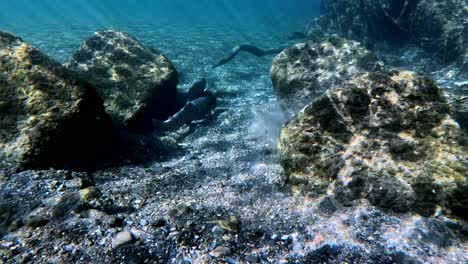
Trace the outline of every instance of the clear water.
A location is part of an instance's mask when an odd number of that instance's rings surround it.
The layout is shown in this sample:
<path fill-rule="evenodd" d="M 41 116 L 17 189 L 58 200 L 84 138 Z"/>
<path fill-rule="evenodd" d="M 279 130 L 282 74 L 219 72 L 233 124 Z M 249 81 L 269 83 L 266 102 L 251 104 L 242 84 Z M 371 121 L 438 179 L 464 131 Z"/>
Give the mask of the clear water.
<path fill-rule="evenodd" d="M 426 225 L 426 220 L 408 215 L 394 215 L 368 209 L 365 205 L 347 209 L 331 218 L 315 214 L 315 206 L 310 199 L 294 195 L 287 187 L 274 143 L 284 120 L 274 93 L 269 74 L 273 55 L 260 58 L 242 54 L 228 64 L 212 70 L 213 65 L 236 45 L 247 43 L 266 49 L 292 45 L 297 42 L 286 39 L 291 32 L 303 30 L 306 24 L 320 12 L 320 0 L 314 0 L 0 0 L 0 29 L 17 35 L 63 64 L 79 47 L 81 42 L 98 30 L 110 28 L 126 31 L 137 38 L 144 44 L 160 50 L 175 64 L 180 76 L 179 89 L 187 89 L 190 83 L 202 77 L 207 77 L 208 88 L 218 96 L 215 119 L 197 128 L 179 143 L 184 147 L 182 152 L 170 159 L 145 166 L 125 166 L 93 173 L 95 184 L 102 192 L 102 200 L 119 205 L 138 205 L 138 210 L 125 213 L 126 229 L 135 228 L 149 232 L 155 231 L 143 223 L 156 220 L 177 206 L 189 204 L 202 213 L 217 211 L 224 216 L 227 212 L 241 217 L 244 230 L 253 230 L 261 227 L 267 230 L 265 237 L 281 236 L 291 234 L 294 242 L 280 251 L 271 253 L 271 263 L 289 254 L 300 255 L 315 248 L 314 234 L 326 234 L 331 242 L 359 245 L 363 242 L 343 230 L 351 230 L 359 234 L 368 232 L 370 224 L 360 220 L 361 215 L 368 214 L 381 223 L 382 236 L 378 242 L 388 248 L 405 249 L 404 241 L 412 228 Z M 94 228 L 73 219 L 65 223 L 69 237 L 91 237 L 98 243 L 108 237 L 114 237 L 114 233 L 104 230 L 102 235 L 95 235 Z M 462 245 L 455 244 L 454 248 L 445 253 L 443 259 L 466 260 Z M 202 253 L 185 252 L 181 249 L 168 247 L 177 260 L 196 258 Z M 41 238 L 50 245 L 69 246 L 68 238 L 56 238 L 47 233 Z M 88 249 L 79 252 L 78 256 L 98 255 L 105 246 L 96 244 Z M 145 246 L 157 252 L 165 242 L 155 237 L 147 240 Z M 28 183 L 43 180 L 30 177 L 29 171 L 16 175 L 14 180 Z M 19 195 L 34 192 L 33 185 L 19 188 L 12 182 L 7 188 L 14 189 Z M 258 249 L 267 252 L 271 246 L 264 242 Z M 55 188 L 51 193 L 39 193 L 45 199 L 54 195 Z M 413 250 L 424 256 L 426 248 L 422 247 Z M 84 236 L 80 233 L 82 229 L 88 232 Z M 348 228 L 342 223 L 350 223 Z"/>
<path fill-rule="evenodd" d="M 314 14 L 318 14 L 318 1 L 295 0 L 289 1 L 274 0 L 260 1 L 239 0 L 235 1 L 223 0 L 202 0 L 198 1 L 186 0 L 143 0 L 138 2 L 127 0 L 104 0 L 100 1 L 92 0 L 75 1 L 43 0 L 34 1 L 26 0 L 1 0 L 0 5 L 0 29 L 16 33 L 57 59 L 66 60 L 81 41 L 94 31 L 105 28 L 115 28 L 128 31 L 139 38 L 144 42 L 153 44 L 167 53 L 178 53 L 168 47 L 180 48 L 180 45 L 172 45 L 171 41 L 181 41 L 186 47 L 204 45 L 211 47 L 211 51 L 202 49 L 198 51 L 207 55 L 223 45 L 229 45 L 230 40 L 234 39 L 235 43 L 244 42 L 271 44 L 271 38 L 264 39 L 265 35 L 270 35 L 274 38 L 283 36 L 292 31 L 302 31 L 305 25 Z M 199 37 L 193 40 L 193 35 Z"/>
<path fill-rule="evenodd" d="M 224 120 L 242 120 L 241 124 L 231 124 L 229 129 L 235 131 L 240 129 L 248 133 L 252 132 L 252 119 L 265 116 L 265 112 L 274 111 L 275 120 L 279 118 L 278 108 L 269 76 L 272 56 L 260 58 L 242 54 L 232 63 L 213 70 L 212 65 L 238 44 L 253 44 L 265 49 L 287 46 L 296 43 L 287 40 L 287 36 L 293 31 L 302 31 L 311 18 L 319 15 L 319 1 L 295 0 L 238 0 L 234 1 L 228 0 L 144 0 L 136 2 L 129 0 L 87 0 L 77 1 L 43 0 L 34 1 L 26 0 L 0 0 L 0 29 L 19 35 L 26 41 L 60 62 L 64 64 L 79 47 L 80 43 L 98 30 L 110 28 L 126 31 L 137 38 L 147 46 L 151 46 L 163 52 L 175 64 L 180 76 L 180 89 L 184 89 L 191 82 L 201 77 L 206 77 L 211 90 L 233 95 L 229 98 L 221 98 L 219 108 L 228 110 Z M 268 137 L 268 141 L 272 142 L 279 127 L 276 120 L 277 127 L 266 128 L 255 125 L 254 134 Z M 257 120 L 253 123 L 270 124 L 271 117 L 267 117 L 267 121 Z"/>

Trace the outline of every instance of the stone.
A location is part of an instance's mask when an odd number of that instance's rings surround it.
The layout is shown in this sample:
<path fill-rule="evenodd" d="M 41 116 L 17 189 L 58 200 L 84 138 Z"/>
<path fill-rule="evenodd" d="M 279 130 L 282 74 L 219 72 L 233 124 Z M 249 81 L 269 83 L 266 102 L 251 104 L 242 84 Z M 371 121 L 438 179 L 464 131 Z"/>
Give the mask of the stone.
<path fill-rule="evenodd" d="M 96 187 L 93 186 L 80 190 L 79 194 L 80 198 L 83 202 L 88 202 L 100 196 L 100 192 L 99 191 Z"/>
<path fill-rule="evenodd" d="M 143 239 L 147 239 L 150 235 L 147 233 L 143 231 L 132 227 L 130 231 L 130 232 L 134 238 L 139 240 Z"/>
<path fill-rule="evenodd" d="M 132 242 L 133 238 L 131 232 L 127 231 L 123 231 L 118 233 L 117 234 L 115 237 L 112 242 L 112 247 L 115 248 L 116 248 L 122 245 Z"/>
<path fill-rule="evenodd" d="M 412 11 L 411 17 L 411 22 L 408 27 L 411 33 L 415 43 L 426 51 L 434 56 L 439 58 L 442 62 L 449 63 L 459 60 L 460 65 L 465 65 L 466 70 L 468 51 L 468 21 L 467 23 L 468 11 L 466 0 L 447 0 L 443 1 L 433 0 L 419 0 Z"/>
<path fill-rule="evenodd" d="M 35 48 L 26 43 L 20 38 L 5 32 L 0 32 L 0 158 L 10 160 L 16 163 L 23 169 L 35 168 L 39 169 L 53 167 L 88 168 L 96 165 L 97 161 L 106 154 L 113 137 L 113 131 L 111 121 L 105 112 L 102 101 L 90 84 L 80 79 L 76 75 Z"/>
<path fill-rule="evenodd" d="M 165 120 L 178 110 L 177 93 L 178 73 L 170 60 L 158 51 L 144 46 L 135 38 L 124 32 L 113 30 L 106 30 L 97 32 L 83 43 L 79 49 L 68 62 L 66 66 L 91 82 L 96 88 L 98 93 L 104 100 L 104 105 L 106 110 L 119 126 L 140 130 L 152 128 L 151 119 Z"/>
<path fill-rule="evenodd" d="M 44 207 L 39 207 L 28 214 L 23 220 L 23 222 L 26 226 L 35 228 L 45 226 L 49 221 L 50 223 L 50 218 L 47 211 Z"/>
<path fill-rule="evenodd" d="M 385 0 L 381 1 L 365 0 L 361 1 L 355 0 L 324 0 L 322 3 L 322 12 L 325 18 L 322 24 L 330 31 L 338 33 L 344 37 L 360 41 L 363 43 L 373 43 L 377 41 L 384 41 L 391 42 L 395 44 L 401 44 L 409 41 L 410 36 L 407 30 L 410 20 L 411 11 L 417 2 L 413 0 Z"/>
<path fill-rule="evenodd" d="M 452 213 L 466 218 L 467 207 L 468 165 L 465 158 L 467 144 L 466 135 L 449 115 L 449 108 L 437 85 L 428 77 L 411 72 L 394 70 L 359 74 L 351 80 L 331 89 L 308 105 L 292 120 L 283 127 L 278 143 L 281 154 L 281 162 L 290 183 L 299 186 L 303 185 L 321 195 L 325 195 L 328 189 L 333 191 L 338 201 L 343 200 L 348 203 L 350 199 L 366 198 L 374 205 L 400 212 L 415 211 L 426 216 L 433 214 L 437 205 L 450 209 Z M 357 157 L 361 162 L 355 163 Z"/>
<path fill-rule="evenodd" d="M 88 188 L 73 192 L 69 192 L 54 198 L 50 199 L 50 201 L 46 202 L 46 207 L 49 207 L 53 217 L 57 218 L 65 216 L 68 212 L 78 210 L 82 206 L 87 203 L 100 196 L 99 190 L 95 187 L 88 187 Z"/>
<path fill-rule="evenodd" d="M 448 0 L 444 1 L 432 0 L 385 0 L 381 1 L 365 0 L 323 0 L 322 5 L 322 16 L 309 24 L 305 31 L 309 37 L 316 38 L 317 34 L 337 34 L 346 38 L 359 41 L 368 47 L 391 45 L 393 47 L 399 47 L 409 45 L 417 45 L 444 63 L 450 63 L 455 62 L 466 67 L 468 60 L 467 44 L 468 34 L 466 18 L 468 14 L 466 0 Z"/>
<path fill-rule="evenodd" d="M 226 230 L 219 226 L 220 225 L 215 225 L 212 229 L 213 236 L 216 238 L 220 237 L 226 233 Z"/>
<path fill-rule="evenodd" d="M 219 246 L 217 247 L 209 253 L 212 256 L 216 258 L 218 258 L 226 256 L 231 252 L 229 248 L 227 247 L 221 246 Z"/>
<path fill-rule="evenodd" d="M 88 218 L 97 221 L 95 220 L 100 221 L 106 220 L 106 219 L 111 217 L 111 216 L 104 212 L 94 209 L 89 209 L 88 212 Z"/>
<path fill-rule="evenodd" d="M 338 209 L 338 207 L 335 202 L 333 197 L 330 196 L 326 196 L 322 198 L 318 205 L 318 207 L 319 211 L 324 213 L 327 214 L 331 214 L 337 211 Z"/>
<path fill-rule="evenodd" d="M 231 232 L 238 232 L 240 229 L 240 222 L 237 216 L 233 215 L 232 214 L 229 218 L 229 220 L 219 220 L 209 221 L 209 223 L 213 223 L 225 230 Z"/>
<path fill-rule="evenodd" d="M 274 89 L 280 104 L 286 115 L 290 117 L 294 115 L 313 100 L 321 95 L 328 89 L 334 85 L 338 85 L 348 79 L 360 72 L 377 70 L 382 68 L 383 64 L 373 53 L 369 51 L 359 43 L 354 41 L 350 41 L 333 36 L 324 41 L 319 43 L 310 42 L 297 44 L 285 50 L 275 57 L 270 72 Z"/>
<path fill-rule="evenodd" d="M 244 260 L 250 263 L 259 263 L 260 261 L 260 257 L 259 259 L 258 255 L 253 253 L 253 254 L 246 255 L 244 259 L 246 259 Z"/>
<path fill-rule="evenodd" d="M 46 207 L 49 208 L 53 217 L 58 218 L 65 216 L 67 213 L 79 207 L 82 203 L 81 199 L 80 201 L 80 196 L 78 192 L 69 192 L 71 193 L 66 193 L 60 196 L 50 199 L 52 201 L 49 203 L 46 202 Z"/>
<path fill-rule="evenodd" d="M 442 217 L 442 220 L 444 224 L 448 227 L 452 229 L 456 229 L 455 230 L 462 228 L 461 227 L 460 223 L 455 220 L 451 219 L 447 217 Z"/>

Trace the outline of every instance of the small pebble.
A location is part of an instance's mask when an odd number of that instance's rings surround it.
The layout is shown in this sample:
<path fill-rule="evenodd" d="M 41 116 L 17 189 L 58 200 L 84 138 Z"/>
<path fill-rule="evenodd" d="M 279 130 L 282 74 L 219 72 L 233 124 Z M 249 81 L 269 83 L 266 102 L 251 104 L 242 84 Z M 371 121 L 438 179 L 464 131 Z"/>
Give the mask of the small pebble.
<path fill-rule="evenodd" d="M 224 234 L 225 232 L 225 230 L 219 226 L 217 225 L 212 228 L 212 232 L 215 237 L 218 237 Z"/>
<path fill-rule="evenodd" d="M 128 231 L 122 231 L 117 234 L 112 242 L 112 247 L 115 248 L 124 244 L 131 242 L 133 239 L 132 234 Z"/>
<path fill-rule="evenodd" d="M 230 249 L 226 247 L 222 246 L 219 246 L 215 248 L 215 249 L 210 252 L 210 255 L 216 258 L 219 258 L 228 255 L 230 253 Z"/>
<path fill-rule="evenodd" d="M 131 230 L 130 231 L 134 238 L 135 237 L 136 239 L 140 239 L 144 237 L 145 235 L 146 237 L 146 233 L 143 231 L 135 228 L 131 228 Z"/>
<path fill-rule="evenodd" d="M 256 263 L 260 262 L 260 260 L 258 256 L 259 255 L 254 254 L 250 254 L 250 255 L 245 256 L 245 260 L 248 262 L 252 263 Z"/>
<path fill-rule="evenodd" d="M 454 229 L 458 229 L 460 226 L 458 222 L 449 218 L 445 217 L 443 219 L 445 225 L 449 227 L 450 228 Z"/>
<path fill-rule="evenodd" d="M 94 187 L 90 187 L 80 190 L 80 196 L 82 201 L 87 202 L 91 201 L 91 200 L 99 197 L 100 195 L 100 193 L 98 189 Z"/>

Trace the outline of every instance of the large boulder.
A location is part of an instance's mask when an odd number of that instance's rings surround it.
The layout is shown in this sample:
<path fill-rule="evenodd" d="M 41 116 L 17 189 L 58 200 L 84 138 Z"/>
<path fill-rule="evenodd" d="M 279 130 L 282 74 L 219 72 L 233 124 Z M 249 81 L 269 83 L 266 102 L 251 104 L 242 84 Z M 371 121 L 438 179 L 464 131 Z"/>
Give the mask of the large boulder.
<path fill-rule="evenodd" d="M 419 0 L 413 11 L 409 29 L 412 35 L 412 39 L 421 47 L 428 52 L 439 58 L 444 62 L 452 62 L 458 60 L 460 64 L 465 66 L 465 70 L 467 70 L 468 38 L 468 6 L 466 0 L 447 0 L 443 1 L 435 0 Z"/>
<path fill-rule="evenodd" d="M 447 93 L 451 104 L 452 116 L 459 124 L 463 130 L 468 133 L 468 81 L 466 83 L 455 88 L 451 90 L 451 93 Z"/>
<path fill-rule="evenodd" d="M 372 71 L 380 69 L 384 66 L 374 54 L 366 49 L 359 43 L 355 41 L 350 41 L 333 36 L 327 40 L 319 43 L 310 42 L 297 44 L 284 50 L 274 59 L 271 70 L 271 76 L 275 92 L 282 107 L 288 116 L 294 115 L 305 106 L 311 102 L 311 100 L 321 95 L 328 89 L 335 85 L 339 84 L 360 72 L 365 71 Z"/>
<path fill-rule="evenodd" d="M 283 127 L 278 143 L 281 154 L 281 162 L 290 183 L 315 195 L 334 193 L 338 200 L 349 203 L 355 199 L 364 198 L 374 205 L 402 212 L 413 210 L 425 215 L 432 214 L 437 205 L 450 209 L 453 213 L 467 217 L 468 207 L 468 184 L 467 141 L 464 133 L 448 114 L 449 109 L 439 89 L 430 78 L 407 71 L 382 71 L 361 74 L 334 89 L 329 90 L 301 111 L 298 116 Z"/>
<path fill-rule="evenodd" d="M 382 1 L 366 0 L 323 0 L 322 5 L 322 16 L 311 23 L 306 27 L 306 33 L 313 38 L 321 34 L 338 34 L 344 37 L 362 42 L 367 46 L 371 46 L 390 43 L 392 47 L 399 46 L 412 43 L 422 48 L 445 63 L 450 63 L 456 61 L 461 65 L 466 65 L 466 59 L 468 35 L 467 23 L 468 8 L 465 0 L 386 0 Z"/>
<path fill-rule="evenodd" d="M 73 56 L 65 66 L 77 72 L 93 84 L 104 101 L 105 108 L 118 125 L 128 128 L 137 129 L 146 129 L 151 127 L 151 118 L 163 120 L 176 112 L 178 105 L 176 100 L 177 94 L 178 73 L 170 60 L 157 51 L 143 46 L 138 40 L 126 33 L 113 30 L 104 30 L 96 33 L 82 44 L 80 48 Z"/>
<path fill-rule="evenodd" d="M 38 50 L 23 42 L 20 38 L 5 32 L 0 32 L 0 157 L 17 162 L 21 166 L 27 168 L 46 168 L 50 166 L 62 166 L 81 167 L 91 165 L 101 156 L 112 135 L 111 121 L 105 112 L 102 101 L 89 84 L 76 78 L 73 73 Z"/>
<path fill-rule="evenodd" d="M 411 13 L 418 0 L 385 0 L 381 1 L 367 0 L 324 0 L 322 3 L 322 13 L 326 19 L 321 21 L 322 27 L 326 27 L 328 31 L 337 33 L 347 38 L 357 40 L 366 43 L 373 43 L 377 41 L 384 41 L 396 43 L 404 43 L 410 40 L 408 29 Z M 311 33 L 310 29 L 306 31 Z"/>

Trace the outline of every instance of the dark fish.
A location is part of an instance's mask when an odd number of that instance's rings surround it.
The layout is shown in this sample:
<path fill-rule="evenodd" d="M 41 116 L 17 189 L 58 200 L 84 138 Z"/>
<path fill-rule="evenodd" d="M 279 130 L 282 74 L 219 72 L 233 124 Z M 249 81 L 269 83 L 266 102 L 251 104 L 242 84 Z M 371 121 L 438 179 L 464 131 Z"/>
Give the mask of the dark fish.
<path fill-rule="evenodd" d="M 237 55 L 238 53 L 242 52 L 246 52 L 254 55 L 258 57 L 262 57 L 267 55 L 276 54 L 280 53 L 283 49 L 283 48 L 267 50 L 263 50 L 257 47 L 252 45 L 243 44 L 235 47 L 232 50 L 227 56 L 223 58 L 212 67 L 215 68 L 225 64 L 229 62 L 234 59 Z"/>
<path fill-rule="evenodd" d="M 203 78 L 193 83 L 188 92 L 186 96 L 187 101 L 191 101 L 202 96 L 204 94 L 206 86 L 206 80 L 207 79 Z"/>
<path fill-rule="evenodd" d="M 214 95 L 207 91 L 205 91 L 205 96 L 201 97 L 198 98 L 192 101 L 191 101 L 203 115 L 204 116 L 211 110 L 216 102 L 216 98 Z"/>
<path fill-rule="evenodd" d="M 204 91 L 206 95 L 198 98 L 192 101 L 188 101 L 184 107 L 166 121 L 162 121 L 153 119 L 153 127 L 157 129 L 164 130 L 169 130 L 176 129 L 186 124 L 188 124 L 194 121 L 203 119 L 207 115 L 214 105 L 217 99 L 211 93 Z"/>

